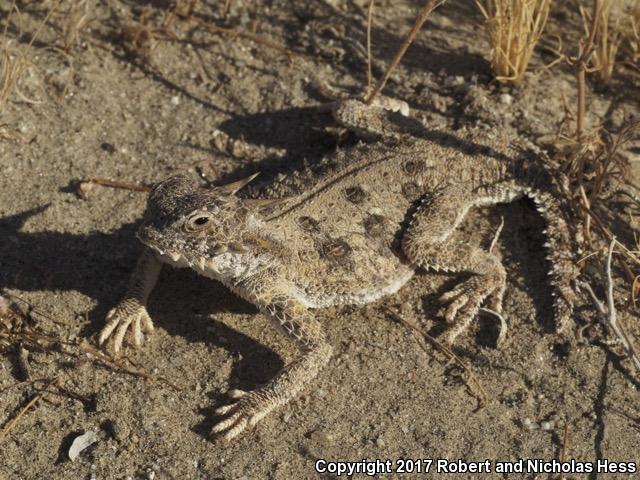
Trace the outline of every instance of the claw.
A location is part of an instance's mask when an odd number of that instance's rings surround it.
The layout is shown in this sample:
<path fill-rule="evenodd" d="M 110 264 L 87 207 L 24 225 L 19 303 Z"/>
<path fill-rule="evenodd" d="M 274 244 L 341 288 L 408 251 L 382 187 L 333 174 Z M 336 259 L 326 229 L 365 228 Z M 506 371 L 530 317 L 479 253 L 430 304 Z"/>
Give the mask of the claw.
<path fill-rule="evenodd" d="M 115 332 L 113 339 L 113 348 L 115 353 L 118 353 L 122 346 L 123 341 L 126 333 L 132 321 L 131 317 L 127 317 L 122 321 L 119 324 Z"/>
<path fill-rule="evenodd" d="M 150 317 L 146 311 L 146 309 L 144 313 L 142 316 L 142 332 L 146 334 L 149 334 L 153 332 L 154 328 L 153 323 Z"/>
<path fill-rule="evenodd" d="M 244 431 L 247 425 L 247 421 L 246 419 L 242 419 L 237 424 L 224 435 L 224 440 L 229 441 L 236 437 L 238 435 L 243 431 Z"/>
<path fill-rule="evenodd" d="M 109 311 L 106 317 L 106 322 L 107 322 L 105 326 L 100 333 L 98 340 L 100 347 L 104 343 L 118 325 L 119 322 L 116 316 L 116 308 Z"/>
<path fill-rule="evenodd" d="M 227 392 L 227 396 L 233 399 L 238 399 L 246 396 L 247 392 L 243 390 L 239 389 L 232 389 Z"/>
<path fill-rule="evenodd" d="M 253 426 L 263 418 L 276 406 L 274 401 L 270 397 L 263 392 L 258 391 L 246 392 L 242 390 L 234 389 L 227 392 L 227 395 L 238 400 L 230 405 L 221 406 L 215 410 L 216 415 L 227 415 L 211 428 L 212 434 L 222 434 L 223 438 L 228 441 L 237 436 L 246 429 Z"/>
<path fill-rule="evenodd" d="M 123 341 L 128 330 L 131 329 L 133 344 L 137 347 L 142 344 L 144 337 L 143 333 L 149 333 L 153 331 L 153 324 L 144 306 L 137 300 L 128 298 L 124 300 L 116 307 L 108 312 L 106 319 L 106 324 L 98 336 L 98 343 L 101 347 L 110 337 L 112 339 L 111 344 L 114 353 L 118 353 L 122 347 Z"/>
<path fill-rule="evenodd" d="M 235 406 L 235 404 L 230 404 L 232 405 L 228 405 L 222 406 L 216 409 L 215 412 L 216 415 L 223 415 L 231 411 Z"/>
<path fill-rule="evenodd" d="M 445 309 L 443 316 L 450 325 L 443 337 L 447 343 L 453 343 L 456 337 L 466 329 L 478 312 L 483 302 L 487 302 L 491 309 L 499 313 L 501 309 L 502 300 L 505 289 L 505 284 L 503 276 L 474 276 L 442 295 L 439 299 L 440 303 L 450 303 Z"/>
<path fill-rule="evenodd" d="M 143 340 L 143 336 L 141 328 L 141 320 L 138 316 L 133 322 L 133 337 L 134 345 L 137 347 L 141 346 Z"/>
<path fill-rule="evenodd" d="M 226 419 L 219 422 L 212 428 L 212 433 L 219 433 L 231 427 L 236 421 L 241 418 L 242 412 L 238 411 L 231 416 Z"/>

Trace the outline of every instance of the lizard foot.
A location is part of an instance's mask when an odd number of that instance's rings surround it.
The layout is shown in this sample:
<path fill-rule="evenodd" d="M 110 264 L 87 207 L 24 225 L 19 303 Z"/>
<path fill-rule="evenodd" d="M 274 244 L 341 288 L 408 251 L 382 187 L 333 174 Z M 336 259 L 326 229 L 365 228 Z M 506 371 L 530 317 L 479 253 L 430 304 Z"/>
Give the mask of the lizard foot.
<path fill-rule="evenodd" d="M 227 396 L 238 401 L 229 405 L 222 406 L 215 410 L 215 414 L 226 417 L 217 423 L 211 430 L 213 434 L 220 434 L 224 439 L 228 441 L 236 437 L 246 429 L 252 427 L 272 410 L 276 407 L 276 403 L 270 394 L 264 390 L 256 390 L 251 392 L 235 389 L 227 392 Z"/>
<path fill-rule="evenodd" d="M 113 350 L 116 354 L 120 350 L 127 330 L 131 327 L 131 331 L 134 345 L 137 347 L 141 345 L 143 340 L 143 333 L 151 333 L 153 330 L 153 323 L 144 306 L 137 299 L 127 298 L 120 302 L 116 307 L 109 311 L 106 318 L 106 324 L 101 331 L 98 338 L 99 345 L 102 346 L 107 339 L 111 338 Z"/>
<path fill-rule="evenodd" d="M 506 285 L 504 274 L 491 274 L 489 275 L 475 275 L 440 297 L 439 302 L 448 304 L 444 310 L 444 318 L 450 325 L 444 333 L 444 338 L 447 343 L 452 344 L 457 336 L 465 330 L 479 311 L 481 305 L 486 301 L 489 307 L 500 314 L 502 307 L 502 300 Z"/>

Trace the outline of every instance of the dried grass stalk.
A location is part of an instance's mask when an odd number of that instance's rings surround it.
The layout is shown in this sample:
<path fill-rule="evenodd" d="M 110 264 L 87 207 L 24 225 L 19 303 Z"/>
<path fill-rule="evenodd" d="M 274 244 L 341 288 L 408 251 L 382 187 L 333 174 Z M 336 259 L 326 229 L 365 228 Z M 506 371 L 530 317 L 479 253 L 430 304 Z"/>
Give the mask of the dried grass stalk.
<path fill-rule="evenodd" d="M 488 33 L 491 47 L 491 64 L 498 81 L 517 83 L 522 79 L 532 56 L 534 48 L 541 36 L 547 21 L 551 0 L 475 0 L 486 21 L 486 29 Z"/>
<path fill-rule="evenodd" d="M 626 60 L 628 65 L 632 66 L 638 71 L 640 71 L 640 3 L 636 3 L 623 13 L 622 28 L 622 55 Z"/>
<path fill-rule="evenodd" d="M 63 49 L 66 53 L 70 53 L 76 46 L 80 42 L 80 38 L 83 31 L 92 21 L 91 15 L 95 8 L 93 0 L 75 0 L 66 16 L 67 17 L 63 31 Z"/>
<path fill-rule="evenodd" d="M 594 40 L 594 50 L 591 58 L 590 69 L 595 72 L 598 79 L 603 83 L 607 83 L 611 80 L 616 62 L 616 58 L 623 39 L 622 4 L 619 0 L 601 0 L 596 14 L 598 18 L 596 25 Z M 580 13 L 582 17 L 586 36 L 590 35 L 590 25 L 592 25 L 592 13 L 587 9 L 580 5 Z"/>
<path fill-rule="evenodd" d="M 15 0 L 12 1 L 9 12 L 6 18 L 0 40 L 0 113 L 4 110 L 8 101 L 14 92 L 20 97 L 22 101 L 29 103 L 40 103 L 27 98 L 20 92 L 18 84 L 29 68 L 30 63 L 25 53 L 29 50 L 40 32 L 50 17 L 60 5 L 63 0 L 59 0 L 48 11 L 45 17 L 39 25 L 27 46 L 18 48 L 12 45 L 12 41 L 7 34 L 12 15 L 15 13 L 20 17 L 20 13 Z"/>
<path fill-rule="evenodd" d="M 18 82 L 27 71 L 28 63 L 25 56 L 21 50 L 12 45 L 12 41 L 7 37 L 7 32 L 12 13 L 15 11 L 19 14 L 14 0 L 10 8 L 10 12 L 6 19 L 0 42 L 0 112 L 2 112 L 13 93 L 17 88 Z"/>
<path fill-rule="evenodd" d="M 8 101 L 16 89 L 20 80 L 26 72 L 28 67 L 28 63 L 22 51 L 13 47 L 6 37 L 1 40 L 0 49 L 0 112 L 3 111 Z"/>

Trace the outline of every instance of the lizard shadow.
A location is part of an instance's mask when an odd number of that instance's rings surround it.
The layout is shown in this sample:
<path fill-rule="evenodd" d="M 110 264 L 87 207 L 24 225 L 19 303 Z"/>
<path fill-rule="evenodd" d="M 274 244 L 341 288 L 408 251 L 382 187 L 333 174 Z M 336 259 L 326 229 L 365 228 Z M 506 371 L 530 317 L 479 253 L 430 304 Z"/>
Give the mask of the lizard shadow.
<path fill-rule="evenodd" d="M 75 291 L 97 300 L 96 306 L 86 313 L 89 323 L 81 328 L 80 337 L 90 337 L 100 330 L 107 312 L 120 298 L 126 287 L 126 283 L 141 248 L 133 239 L 138 224 L 128 223 L 109 233 L 95 232 L 88 234 L 75 234 L 49 231 L 37 232 L 22 232 L 25 223 L 43 213 L 49 206 L 45 205 L 0 219 L 0 251 L 4 253 L 0 259 L 0 287 L 25 291 Z M 255 384 L 271 377 L 281 368 L 282 362 L 277 354 L 257 341 L 219 322 L 214 322 L 216 337 L 212 337 L 206 330 L 212 326 L 210 321 L 202 321 L 197 318 L 223 312 L 244 313 L 255 312 L 253 306 L 233 295 L 218 282 L 198 277 L 195 272 L 165 268 L 149 306 L 154 321 L 172 335 L 183 335 L 188 342 L 196 342 L 206 338 L 219 347 L 237 352 L 241 360 L 233 364 L 231 376 L 235 383 L 232 388 L 250 389 Z M 74 322 L 86 312 L 75 312 Z M 184 312 L 194 320 L 184 319 Z"/>
<path fill-rule="evenodd" d="M 23 230 L 24 224 L 47 210 L 48 204 L 18 213 L 0 218 L 0 286 L 25 291 L 47 290 L 52 291 L 65 291 L 74 290 L 93 298 L 104 298 L 113 285 L 121 283 L 122 279 L 131 268 L 128 262 L 134 257 L 137 246 L 128 241 L 134 234 L 136 225 L 126 223 L 116 230 L 108 233 L 94 232 L 87 234 L 76 234 L 51 231 L 27 232 Z"/>
<path fill-rule="evenodd" d="M 268 323 L 253 305 L 237 296 L 219 282 L 200 276 L 196 272 L 186 269 L 174 269 L 170 267 L 163 267 L 163 271 L 150 299 L 149 307 L 150 315 L 172 336 L 180 336 L 190 342 L 205 342 L 225 349 L 238 360 L 234 362 L 228 388 L 250 390 L 274 376 L 284 364 L 276 352 L 238 330 L 227 325 L 215 317 L 221 314 L 250 314 L 258 322 Z"/>
<path fill-rule="evenodd" d="M 335 125 L 330 114 L 315 107 L 294 107 L 281 110 L 244 115 L 237 115 L 219 124 L 218 129 L 233 139 L 270 149 L 279 149 L 283 154 L 267 154 L 266 158 L 241 166 L 218 180 L 221 184 L 240 178 L 256 171 L 260 171 L 260 175 L 248 188 L 259 188 L 269 184 L 284 173 L 301 170 L 305 168 L 318 166 L 322 158 L 335 149 L 337 142 L 336 136 L 327 131 L 327 127 Z M 189 145 L 189 147 L 207 150 L 215 153 L 212 148 Z"/>
<path fill-rule="evenodd" d="M 226 394 L 226 390 L 238 389 L 248 391 L 261 387 L 276 375 L 285 366 L 282 358 L 277 351 L 267 346 L 261 339 L 255 340 L 239 329 L 233 328 L 215 317 L 219 314 L 235 314 L 252 315 L 250 321 L 268 325 L 267 319 L 251 304 L 235 295 L 219 282 L 202 277 L 187 269 L 164 268 L 158 283 L 150 299 L 149 310 L 151 316 L 172 336 L 180 336 L 190 342 L 202 342 L 225 349 L 233 359 L 231 370 L 224 388 L 211 390 L 205 393 L 209 399 L 208 406 L 197 409 L 203 419 L 191 427 L 192 431 L 207 441 L 211 440 L 211 428 L 222 418 L 215 413 L 216 408 L 232 402 Z"/>

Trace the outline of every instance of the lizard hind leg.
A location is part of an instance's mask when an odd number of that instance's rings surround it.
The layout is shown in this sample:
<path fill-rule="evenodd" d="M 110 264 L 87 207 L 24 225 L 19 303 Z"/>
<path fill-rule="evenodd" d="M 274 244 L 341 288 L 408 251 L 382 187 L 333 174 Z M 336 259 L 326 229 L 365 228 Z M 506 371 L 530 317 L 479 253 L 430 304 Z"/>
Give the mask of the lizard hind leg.
<path fill-rule="evenodd" d="M 449 325 L 444 334 L 445 340 L 451 344 L 470 324 L 483 304 L 500 313 L 502 306 L 502 301 L 506 286 L 506 272 L 499 259 L 494 255 L 479 248 L 454 239 L 452 234 L 460 224 L 471 207 L 493 203 L 490 199 L 478 196 L 458 185 L 449 185 L 423 201 L 415 213 L 402 240 L 402 249 L 409 260 L 417 266 L 443 272 L 470 272 L 471 277 L 443 295 L 439 301 L 445 305 L 443 315 Z"/>

